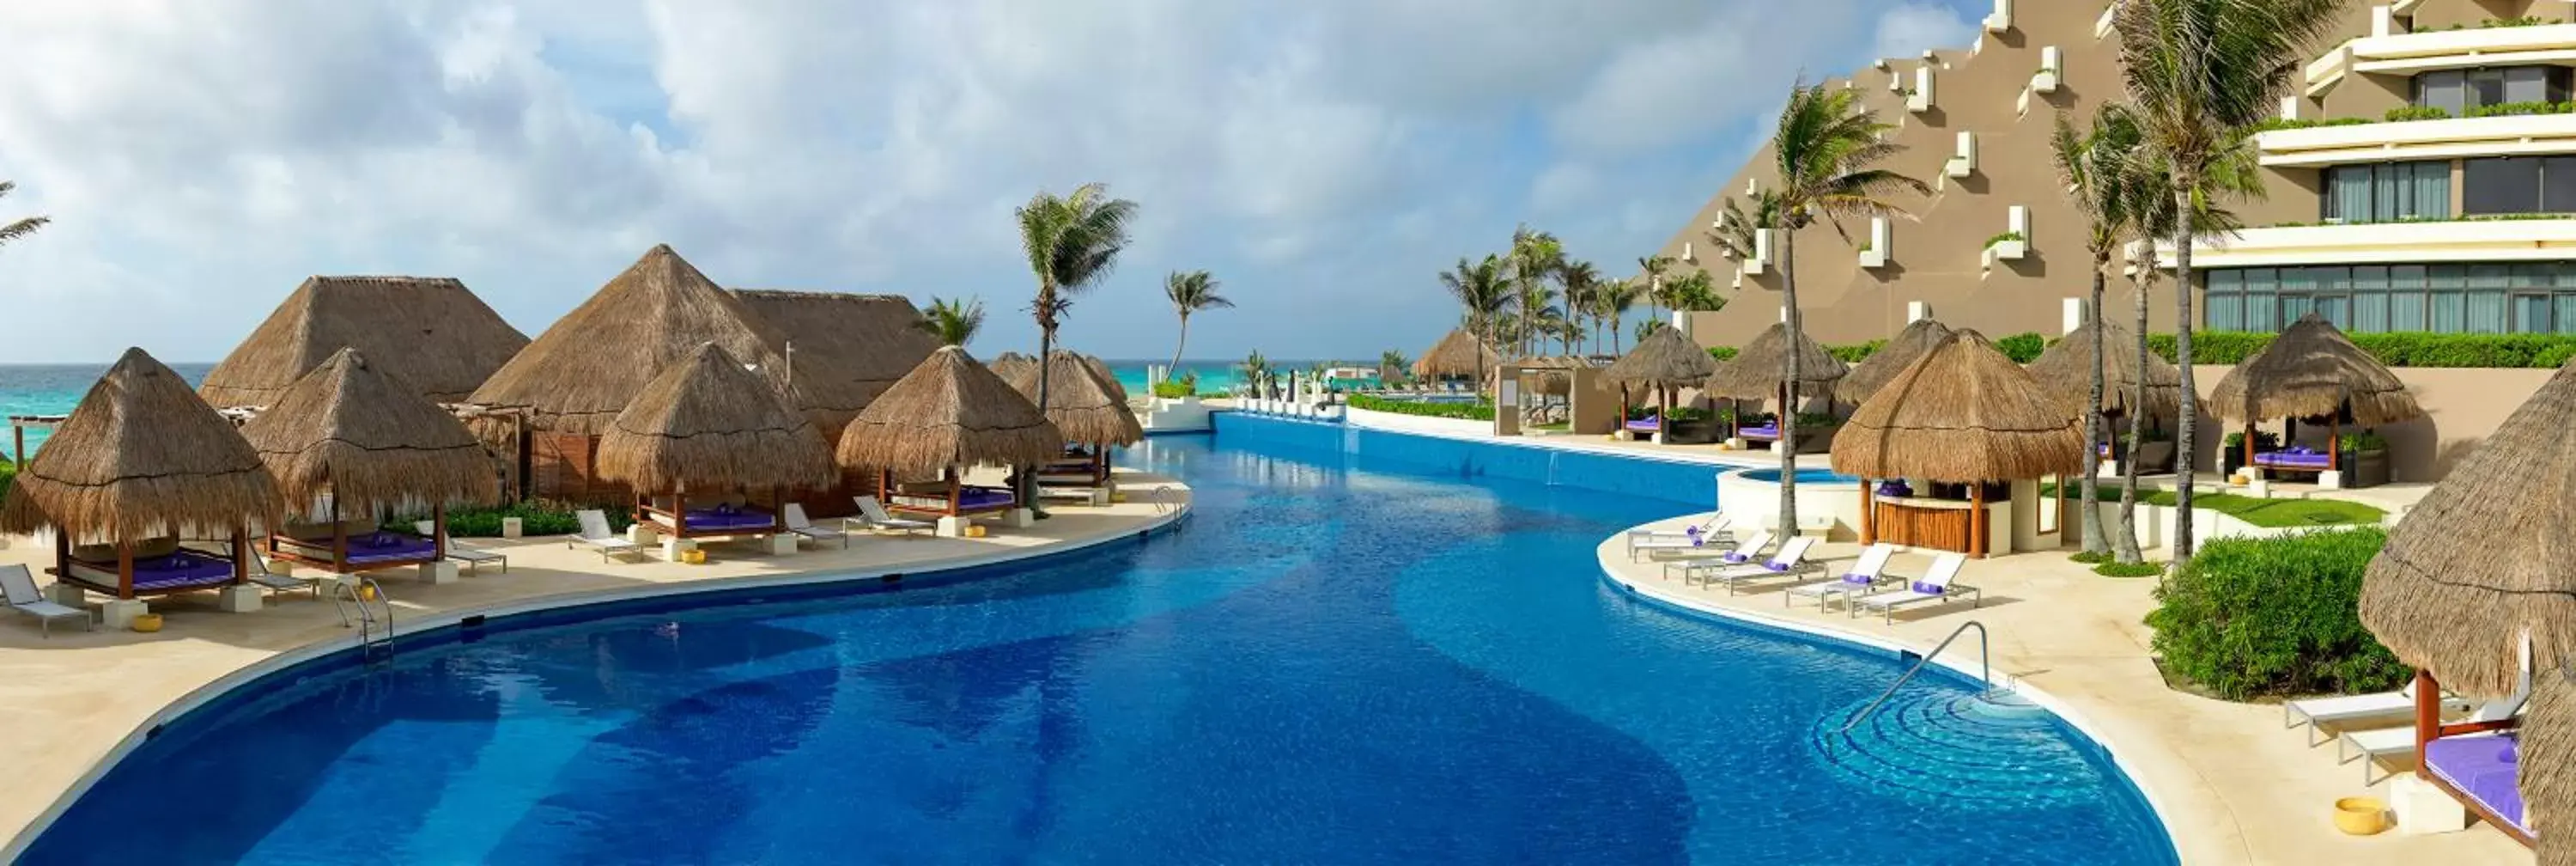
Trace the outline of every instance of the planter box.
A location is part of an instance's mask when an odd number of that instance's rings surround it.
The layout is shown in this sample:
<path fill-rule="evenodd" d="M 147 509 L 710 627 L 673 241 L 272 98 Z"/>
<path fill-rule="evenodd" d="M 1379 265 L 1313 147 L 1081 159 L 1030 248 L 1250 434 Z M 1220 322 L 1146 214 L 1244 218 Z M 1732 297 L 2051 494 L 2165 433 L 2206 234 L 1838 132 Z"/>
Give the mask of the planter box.
<path fill-rule="evenodd" d="M 2347 488 L 2369 487 L 2383 485 L 2390 482 L 2389 462 L 2384 448 L 2365 451 L 2345 451 L 2338 457 L 2344 469 L 2343 486 Z"/>
<path fill-rule="evenodd" d="M 1710 444 L 1715 442 L 1720 428 L 1716 422 L 1703 419 L 1687 421 L 1676 420 L 1667 424 L 1667 441 L 1671 444 Z"/>

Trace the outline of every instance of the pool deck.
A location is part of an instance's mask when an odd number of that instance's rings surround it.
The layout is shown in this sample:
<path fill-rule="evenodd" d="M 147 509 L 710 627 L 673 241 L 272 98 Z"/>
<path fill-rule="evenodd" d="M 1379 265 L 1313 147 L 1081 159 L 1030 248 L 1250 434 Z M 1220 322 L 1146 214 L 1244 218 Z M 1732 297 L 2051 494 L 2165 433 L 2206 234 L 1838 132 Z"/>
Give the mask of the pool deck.
<path fill-rule="evenodd" d="M 2344 836 L 2330 823 L 2333 799 L 2365 794 L 2386 798 L 2388 782 L 2365 787 L 2360 763 L 2337 764 L 2333 741 L 2310 747 L 2304 730 L 2284 729 L 2279 705 L 2221 702 L 2168 688 L 2153 662 L 2144 617 L 2153 607 L 2154 579 L 2108 579 L 2060 556 L 2040 553 L 1970 562 L 1958 581 L 1985 592 L 1981 609 L 1959 604 L 1901 612 L 1892 627 L 1877 616 L 1854 618 L 1804 605 L 1784 609 L 1782 590 L 1796 582 L 1766 581 L 1739 594 L 1662 578 L 1660 564 L 1630 562 L 1623 534 L 1604 541 L 1597 552 L 1609 578 L 1664 603 L 1771 626 L 1923 654 L 1970 619 L 1991 630 L 1994 670 L 2104 744 L 2164 816 L 2184 864 L 2291 863 L 2384 864 L 2533 862 L 2529 851 L 2484 823 L 2453 834 L 2407 835 L 2392 831 L 2369 837 Z M 1819 545 L 1829 575 L 1858 557 L 1858 544 Z M 1889 574 L 1920 575 L 1929 566 L 1930 555 L 1901 553 L 1890 563 Z M 1941 658 L 1974 674 L 1976 647 L 1964 639 Z M 1691 521 L 1685 516 L 1639 527 L 1678 530 Z"/>
<path fill-rule="evenodd" d="M 0 787 L 0 827 L 10 828 L 0 862 L 11 861 L 35 835 L 29 828 L 45 822 L 138 739 L 139 734 L 240 683 L 292 663 L 356 645 L 354 631 L 342 627 L 332 602 L 300 596 L 273 597 L 265 609 L 241 615 L 217 611 L 212 594 L 201 593 L 152 603 L 168 617 L 161 632 L 83 631 L 75 624 L 57 623 L 52 638 L 43 638 L 34 618 L 0 613 L 0 729 L 9 732 L 11 785 Z M 568 549 L 561 536 L 471 540 L 476 546 L 509 556 L 508 573 L 489 571 L 440 586 L 420 583 L 407 568 L 380 572 L 399 634 L 450 625 L 467 615 L 507 613 L 689 591 L 977 565 L 1023 559 L 1128 538 L 1179 520 L 1191 506 L 1187 485 L 1166 477 L 1122 469 L 1119 481 L 1129 501 L 1100 508 L 1053 506 L 1053 517 L 1027 529 L 1000 528 L 982 539 L 854 534 L 847 549 L 811 546 L 792 556 L 772 556 L 747 544 L 709 543 L 710 563 L 689 565 L 624 558 L 611 565 L 590 549 Z M 49 563 L 51 544 L 1 537 L 0 564 L 21 563 L 40 573 Z"/>

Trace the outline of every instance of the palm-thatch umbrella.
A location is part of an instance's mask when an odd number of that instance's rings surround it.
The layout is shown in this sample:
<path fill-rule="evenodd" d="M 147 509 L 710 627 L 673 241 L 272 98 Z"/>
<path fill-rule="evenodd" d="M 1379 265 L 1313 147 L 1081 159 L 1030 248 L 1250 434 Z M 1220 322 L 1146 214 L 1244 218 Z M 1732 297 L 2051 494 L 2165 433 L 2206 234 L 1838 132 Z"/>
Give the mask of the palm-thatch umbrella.
<path fill-rule="evenodd" d="M 835 435 L 856 413 L 937 349 L 941 342 L 925 328 L 922 313 L 906 298 L 895 295 L 735 289 L 733 295 L 787 340 L 785 353 L 799 388 L 806 391 L 817 428 Z"/>
<path fill-rule="evenodd" d="M 693 513 L 685 499 L 690 495 L 746 490 L 825 487 L 836 479 L 825 443 L 808 418 L 788 406 L 770 383 L 713 343 L 705 343 L 653 380 L 615 420 L 601 438 L 597 470 L 602 478 L 627 484 L 638 492 L 637 522 L 654 521 L 683 538 L 696 534 L 735 534 L 747 520 L 709 520 L 757 513 L 720 507 L 711 513 Z M 669 493 L 674 500 L 668 509 L 659 508 L 650 497 Z M 774 510 L 767 516 L 773 530 L 780 515 Z M 704 526 L 703 532 L 691 528 L 693 517 Z"/>
<path fill-rule="evenodd" d="M 892 476 L 940 473 L 948 481 L 943 502 L 933 505 L 931 496 L 893 498 L 888 505 L 906 510 L 955 516 L 971 511 L 997 511 L 1017 506 L 1008 490 L 988 490 L 969 498 L 957 476 L 962 467 L 978 465 L 1026 466 L 1042 464 L 1060 454 L 1066 437 L 1033 403 L 957 346 L 943 347 L 854 418 L 838 441 L 836 460 L 844 469 L 878 472 L 881 495 L 892 495 Z"/>
<path fill-rule="evenodd" d="M 2080 471 L 2084 463 L 2082 430 L 2061 402 L 1975 330 L 1956 330 L 1857 408 L 1835 436 L 1830 454 L 1834 470 L 1866 479 L 1911 478 L 1966 484 L 1972 489 L 1965 552 L 1979 557 L 1988 552 L 1984 490 L 1987 481 L 2037 478 Z M 1875 542 L 1875 512 L 1870 485 L 1863 483 L 1863 543 Z"/>
<path fill-rule="evenodd" d="M 285 529 L 268 541 L 270 555 L 348 571 L 352 565 L 345 513 L 376 515 L 389 511 L 429 506 L 436 530 L 426 543 L 368 558 L 361 568 L 370 569 L 443 560 L 445 507 L 489 502 L 499 497 L 496 468 L 481 442 L 457 419 L 376 365 L 356 348 L 343 348 L 280 394 L 266 410 L 241 427 L 240 433 L 275 477 L 287 502 L 310 505 L 328 494 L 329 539 Z"/>
<path fill-rule="evenodd" d="M 2090 397 L 2092 367 L 2095 356 L 2093 328 L 2089 323 L 2051 345 L 2025 367 L 2043 386 L 2067 404 L 2071 412 L 2080 414 Z M 2121 416 L 2132 410 L 2141 357 L 2135 333 L 2106 320 L 2100 326 L 2109 347 L 2105 357 L 2105 389 L 2099 409 L 2104 415 Z M 2149 415 L 2170 415 L 2179 409 L 2180 371 L 2174 363 L 2150 352 L 2143 356 L 2146 363 L 2146 401 L 2142 409 Z"/>
<path fill-rule="evenodd" d="M 1699 383 L 1710 376 L 1717 364 L 1705 350 L 1672 326 L 1659 326 L 1650 330 L 1631 351 L 1604 370 L 1603 377 L 1615 383 L 1644 385 L 1653 389 L 1659 398 L 1657 436 L 1659 442 L 1669 431 L 1673 389 Z"/>
<path fill-rule="evenodd" d="M 1034 375 L 1037 366 L 1035 357 L 1015 352 L 1004 352 L 994 358 L 987 366 L 991 372 L 1007 381 L 1015 379 L 1022 375 Z"/>
<path fill-rule="evenodd" d="M 1483 345 L 1475 335 L 1463 329 L 1453 329 L 1433 347 L 1418 358 L 1413 367 L 1413 374 L 1420 379 L 1479 379 L 1498 366 L 1499 357 L 1492 349 Z"/>
<path fill-rule="evenodd" d="M 1130 398 L 1127 391 L 1115 375 L 1113 368 L 1098 356 L 1085 354 L 1079 356 L 1084 365 L 1106 385 L 1110 394 L 1119 402 L 1123 404 Z"/>
<path fill-rule="evenodd" d="M 233 540 L 232 584 L 246 580 L 246 524 L 274 525 L 283 508 L 277 482 L 238 431 L 190 388 L 180 376 L 138 348 L 131 348 L 110 368 L 56 430 L 46 447 L 21 468 L 0 507 L 0 533 L 30 533 L 51 528 L 57 537 L 57 576 L 129 600 L 139 595 L 135 577 L 137 542 L 190 533 L 222 532 Z M 74 568 L 72 544 L 113 545 L 113 577 L 98 569 Z M 143 589 L 141 594 L 202 588 L 209 583 L 177 581 Z"/>
<path fill-rule="evenodd" d="M 1776 323 L 1739 350 L 1733 359 L 1719 365 L 1707 381 L 1706 388 L 1711 394 L 1732 399 L 1779 399 L 1784 413 L 1795 409 L 1785 397 L 1787 390 L 1783 378 L 1785 355 L 1793 345 L 1786 323 Z M 1800 381 L 1797 393 L 1803 396 L 1830 394 L 1835 383 L 1848 374 L 1849 366 L 1801 332 L 1794 341 L 1795 350 L 1800 353 Z"/>
<path fill-rule="evenodd" d="M 1142 440 L 1144 431 L 1128 405 L 1116 395 L 1114 384 L 1102 376 L 1086 356 L 1058 349 L 1050 358 L 1048 403 L 1043 408 L 1045 417 L 1059 429 L 1067 443 L 1102 448 L 1132 445 Z M 1021 395 L 1034 401 L 1038 378 L 1036 365 L 1029 365 L 1002 377 Z"/>
<path fill-rule="evenodd" d="M 372 276 L 317 276 L 308 278 L 239 345 L 209 372 L 197 390 L 216 407 L 272 406 L 286 389 L 342 348 L 357 348 L 369 355 L 380 370 L 407 384 L 407 389 L 436 403 L 461 402 L 530 342 L 459 281 L 451 278 Z"/>
<path fill-rule="evenodd" d="M 2394 529 L 2364 575 L 2359 612 L 2364 625 L 2402 661 L 2419 670 L 2418 695 L 2434 696 L 2446 689 L 2487 698 L 2511 694 L 2520 680 L 2522 639 L 2529 637 L 2536 703 L 2525 716 L 2530 732 L 2519 778 L 2528 816 L 2552 825 L 2539 835 L 2545 863 L 2572 841 L 2556 819 L 2576 813 L 2576 779 L 2566 772 L 2576 754 L 2576 701 L 2564 672 L 2576 659 L 2576 538 L 2563 530 L 2566 513 L 2576 506 L 2576 438 L 2567 434 L 2576 421 L 2576 362 L 2563 367 L 2421 500 Z M 2419 730 L 2419 736 L 2452 732 Z"/>
<path fill-rule="evenodd" d="M 2256 465 L 2254 425 L 2261 418 L 2332 417 L 2326 469 L 2339 470 L 2341 448 L 2331 440 L 2339 437 L 2340 412 L 2348 406 L 2354 422 L 2366 428 L 2420 418 L 2425 414 L 2404 383 L 2375 357 L 2355 345 L 2322 316 L 2312 312 L 2291 325 L 2260 352 L 2235 367 L 2217 384 L 2210 397 L 2215 414 L 2244 423 L 2244 465 Z"/>
<path fill-rule="evenodd" d="M 1844 375 L 1834 383 L 1834 394 L 1839 399 L 1856 405 L 1863 402 L 1910 366 L 1932 347 L 1948 336 L 1951 330 L 1937 320 L 1925 318 L 1915 320 L 1876 351 L 1858 363 L 1849 366 Z"/>

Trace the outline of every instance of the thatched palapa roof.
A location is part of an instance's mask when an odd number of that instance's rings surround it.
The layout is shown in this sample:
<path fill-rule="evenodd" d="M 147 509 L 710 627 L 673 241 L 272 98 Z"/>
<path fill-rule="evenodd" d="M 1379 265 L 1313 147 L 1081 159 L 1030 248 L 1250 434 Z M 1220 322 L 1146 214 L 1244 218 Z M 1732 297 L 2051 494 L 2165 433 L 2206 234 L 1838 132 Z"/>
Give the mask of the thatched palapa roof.
<path fill-rule="evenodd" d="M 1129 394 L 1116 376 L 1113 368 L 1098 356 L 1085 354 L 1076 355 L 1101 381 L 1116 400 L 1123 403 L 1129 399 Z"/>
<path fill-rule="evenodd" d="M 1832 442 L 1832 466 L 1836 471 L 1866 478 L 1916 478 L 1959 483 L 2030 478 L 2081 471 L 2084 464 L 2082 428 L 2039 383 L 1974 330 L 1957 330 L 1857 408 Z"/>
<path fill-rule="evenodd" d="M 943 347 L 883 394 L 847 426 L 839 442 L 835 458 L 841 467 L 854 470 L 883 469 L 905 474 L 935 472 L 953 465 L 1036 465 L 1060 456 L 1065 437 L 1031 402 L 957 346 Z"/>
<path fill-rule="evenodd" d="M 2025 367 L 2041 384 L 2079 414 L 2090 397 L 2092 366 L 2094 362 L 2093 328 L 2088 324 L 2053 344 Z M 2139 377 L 2140 348 L 2135 333 L 2105 320 L 2101 326 L 2110 350 L 2106 354 L 2105 387 L 2100 409 L 2106 412 L 2128 412 Z M 2180 368 L 2151 351 L 2143 355 L 2146 362 L 2146 413 L 2161 416 L 2178 412 L 2180 393 Z"/>
<path fill-rule="evenodd" d="M 742 363 L 753 365 L 801 410 L 831 411 L 829 400 L 807 400 L 804 390 L 788 387 L 783 334 L 664 245 L 655 247 L 518 353 L 471 396 L 471 402 L 495 407 L 528 409 L 534 427 L 560 433 L 601 434 L 655 376 L 705 343 L 713 342 Z"/>
<path fill-rule="evenodd" d="M 939 340 L 924 328 L 921 312 L 902 296 L 790 291 L 734 289 L 733 295 L 787 340 L 798 387 L 806 394 L 817 424 L 834 431 L 939 347 Z"/>
<path fill-rule="evenodd" d="M 164 365 L 136 347 L 128 350 L 90 390 L 37 454 L 20 470 L 0 507 L 0 532 L 27 533 L 54 527 L 69 534 L 76 543 L 108 543 L 192 532 L 227 533 L 248 523 L 275 525 L 283 506 L 276 481 L 237 430 Z"/>
<path fill-rule="evenodd" d="M 1877 351 L 1858 363 L 1849 366 L 1846 372 L 1833 386 L 1836 399 L 1856 404 L 1864 402 L 1951 333 L 1950 328 L 1935 320 L 1925 317 L 1911 323 Z"/>
<path fill-rule="evenodd" d="M 530 341 L 453 278 L 354 276 L 313 276 L 304 281 L 248 337 L 210 371 L 198 390 L 215 407 L 271 406 L 295 382 L 343 348 L 357 348 L 375 359 L 381 370 L 408 384 L 410 390 L 435 402 L 461 402 Z"/>
<path fill-rule="evenodd" d="M 2375 357 L 2357 347 L 2323 317 L 2311 312 L 2282 332 L 2262 352 L 2240 364 L 2223 377 L 2209 397 L 2215 413 L 2236 421 L 2332 415 L 2348 400 L 2356 423 L 2368 427 L 2420 418 L 2425 414 L 2401 380 Z"/>
<path fill-rule="evenodd" d="M 1015 352 L 1004 352 L 993 359 L 987 366 L 991 372 L 1007 381 L 1011 380 L 1022 374 L 1033 372 L 1036 367 L 1035 357 Z"/>
<path fill-rule="evenodd" d="M 597 473 L 603 479 L 626 484 L 638 490 L 694 492 L 774 488 L 820 488 L 832 484 L 835 475 L 822 436 L 807 417 L 788 406 L 767 378 L 750 370 L 716 344 L 704 343 L 655 378 L 600 436 Z"/>
<path fill-rule="evenodd" d="M 277 397 L 276 401 L 239 431 L 276 479 L 287 502 L 307 503 L 328 492 L 344 515 L 360 515 L 391 508 L 488 503 L 499 498 L 496 466 L 477 438 L 455 417 L 382 370 L 358 350 L 344 347 Z"/>
<path fill-rule="evenodd" d="M 1786 323 L 1776 323 L 1741 349 L 1734 358 L 1717 365 L 1717 370 L 1707 379 L 1706 388 L 1713 396 L 1755 400 L 1778 397 L 1781 392 L 1785 357 L 1792 344 Z M 1847 374 L 1849 367 L 1801 332 L 1793 342 L 1800 355 L 1800 395 L 1828 394 L 1834 383 Z"/>
<path fill-rule="evenodd" d="M 2527 628 L 2533 637 L 2536 669 L 2552 673 L 2576 659 L 2576 536 L 2563 529 L 2576 496 L 2576 362 L 2555 374 L 2421 500 L 2394 529 L 2366 573 L 2359 606 L 2364 624 L 2405 663 L 2432 670 L 2445 686 L 2473 695 L 2500 696 L 2513 692 L 2519 672 L 2519 636 Z"/>
<path fill-rule="evenodd" d="M 1566 371 L 1590 367 L 1590 362 L 1582 358 L 1561 356 L 1543 356 L 1522 359 L 1513 363 L 1522 369 L 1518 379 L 1521 388 L 1527 393 L 1554 397 L 1569 396 L 1572 388 L 1572 375 Z"/>
<path fill-rule="evenodd" d="M 1142 427 L 1125 401 L 1115 393 L 1115 387 L 1079 354 L 1058 349 L 1050 358 L 1044 415 L 1064 435 L 1067 442 L 1096 446 L 1122 446 L 1135 444 L 1143 439 Z M 1034 403 L 1037 399 L 1038 367 L 1033 365 L 1004 378 L 1013 389 Z"/>
<path fill-rule="evenodd" d="M 1652 328 L 1632 350 L 1605 369 L 1602 375 L 1610 381 L 1623 384 L 1640 384 L 1661 387 L 1684 387 L 1698 384 L 1710 376 L 1717 365 L 1706 350 L 1671 326 Z"/>
<path fill-rule="evenodd" d="M 1412 372 L 1418 378 L 1428 379 L 1449 378 L 1474 378 L 1491 372 L 1498 364 L 1498 355 L 1490 348 L 1483 346 L 1475 335 L 1463 329 L 1453 329 L 1439 342 L 1415 361 Z"/>

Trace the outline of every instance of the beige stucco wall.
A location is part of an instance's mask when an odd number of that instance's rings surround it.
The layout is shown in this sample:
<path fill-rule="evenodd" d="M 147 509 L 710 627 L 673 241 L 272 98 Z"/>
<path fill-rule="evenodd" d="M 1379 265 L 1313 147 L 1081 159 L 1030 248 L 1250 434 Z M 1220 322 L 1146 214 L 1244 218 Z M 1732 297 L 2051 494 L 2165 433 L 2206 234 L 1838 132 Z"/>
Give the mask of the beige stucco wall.
<path fill-rule="evenodd" d="M 2424 419 L 2382 427 L 2376 431 L 2389 441 L 2392 480 L 2416 482 L 2437 481 L 2459 461 L 2475 451 L 2505 418 L 2518 408 L 2556 372 L 2548 369 L 2401 368 L 2394 370 L 2428 414 Z M 2217 444 L 2237 424 L 2207 420 L 2201 427 L 2196 451 L 2202 455 L 2196 465 L 2204 469 L 2214 467 Z M 2193 372 L 2200 391 L 2207 394 L 2232 368 L 2224 365 L 2197 365 Z M 2327 431 L 2302 425 L 2299 441 L 2321 446 Z M 2279 418 L 2261 421 L 2260 428 L 2278 433 L 2283 428 Z"/>

